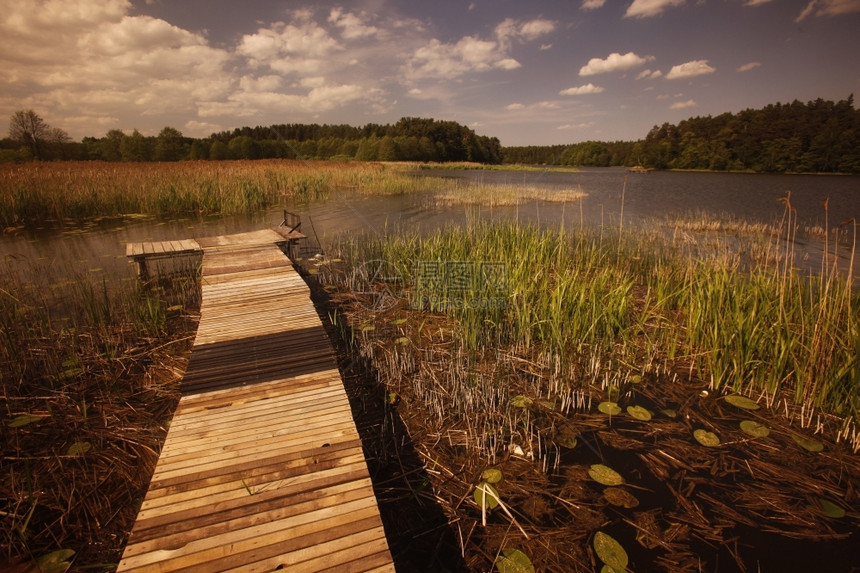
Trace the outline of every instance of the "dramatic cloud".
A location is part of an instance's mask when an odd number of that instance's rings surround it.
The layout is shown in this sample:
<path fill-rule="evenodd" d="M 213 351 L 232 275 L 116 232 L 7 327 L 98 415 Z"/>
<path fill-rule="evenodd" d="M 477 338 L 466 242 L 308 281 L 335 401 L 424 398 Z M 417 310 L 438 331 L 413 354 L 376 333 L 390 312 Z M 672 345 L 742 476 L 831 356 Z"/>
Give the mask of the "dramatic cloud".
<path fill-rule="evenodd" d="M 616 53 L 612 53 L 606 59 L 594 58 L 590 59 L 588 63 L 580 69 L 579 76 L 586 76 L 627 70 L 642 66 L 647 62 L 653 60 L 654 56 L 642 57 L 632 52 L 629 52 L 623 55 Z"/>
<path fill-rule="evenodd" d="M 678 65 L 672 67 L 670 71 L 666 75 L 666 79 L 683 79 L 714 73 L 716 69 L 707 64 L 707 60 L 697 60 Z"/>
<path fill-rule="evenodd" d="M 581 7 L 581 9 L 585 11 L 597 9 L 601 8 L 605 4 L 606 0 L 583 0 Z"/>
<path fill-rule="evenodd" d="M 738 73 L 739 72 L 746 72 L 752 70 L 761 66 L 762 65 L 758 62 L 749 62 L 737 68 Z"/>
<path fill-rule="evenodd" d="M 644 18 L 656 16 L 660 14 L 668 8 L 675 6 L 679 6 L 684 4 L 686 0 L 634 0 L 625 13 L 625 17 Z"/>
<path fill-rule="evenodd" d="M 591 83 L 582 86 L 576 87 L 572 87 L 561 91 L 559 95 L 578 95 L 595 94 L 600 93 L 604 91 L 603 87 L 596 86 Z"/>
<path fill-rule="evenodd" d="M 804 9 L 794 21 L 799 22 L 811 15 L 820 16 L 834 16 L 856 12 L 860 12 L 860 0 L 810 0 L 809 4 Z"/>
<path fill-rule="evenodd" d="M 683 102 L 677 102 L 671 105 L 670 109 L 674 110 L 681 109 L 685 109 L 695 107 L 698 105 L 694 100 L 691 99 Z"/>

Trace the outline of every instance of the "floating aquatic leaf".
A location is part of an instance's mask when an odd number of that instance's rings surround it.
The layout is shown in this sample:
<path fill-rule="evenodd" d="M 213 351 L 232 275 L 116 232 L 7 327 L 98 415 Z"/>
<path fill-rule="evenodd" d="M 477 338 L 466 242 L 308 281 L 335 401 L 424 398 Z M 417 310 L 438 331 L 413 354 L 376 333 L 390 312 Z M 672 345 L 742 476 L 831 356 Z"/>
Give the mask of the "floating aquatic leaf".
<path fill-rule="evenodd" d="M 77 442 L 73 444 L 69 447 L 67 451 L 67 455 L 72 456 L 77 456 L 86 454 L 91 448 L 91 443 L 83 441 L 85 442 Z"/>
<path fill-rule="evenodd" d="M 171 305 L 173 306 L 169 306 L 166 310 L 169 312 L 177 312 L 182 310 L 184 306 L 180 305 Z"/>
<path fill-rule="evenodd" d="M 338 289 L 336 285 L 326 285 L 322 288 L 327 292 L 332 292 Z"/>
<path fill-rule="evenodd" d="M 623 547 L 615 539 L 599 530 L 595 535 L 593 542 L 593 546 L 598 557 L 604 563 L 616 571 L 622 572 L 625 571 L 628 564 L 628 557 Z"/>
<path fill-rule="evenodd" d="M 474 498 L 479 507 L 485 507 L 488 509 L 493 509 L 498 505 L 499 495 L 497 490 L 492 485 L 485 481 L 482 481 L 475 489 L 474 494 Z"/>
<path fill-rule="evenodd" d="M 410 339 L 407 337 L 399 337 L 395 339 L 395 343 L 402 346 L 406 346 L 410 344 Z"/>
<path fill-rule="evenodd" d="M 614 470 L 603 464 L 593 464 L 588 471 L 589 476 L 595 481 L 603 485 L 610 486 L 617 486 L 623 484 L 624 480 L 622 476 Z"/>
<path fill-rule="evenodd" d="M 404 323 L 408 320 L 405 318 L 401 318 L 403 317 L 391 320 L 391 324 L 394 325 L 399 325 Z"/>
<path fill-rule="evenodd" d="M 575 448 L 578 442 L 576 434 L 572 430 L 565 429 L 560 432 L 556 437 L 557 443 L 566 448 L 571 449 Z"/>
<path fill-rule="evenodd" d="M 319 273 L 319 269 L 315 268 L 311 268 L 306 272 L 311 275 L 316 275 Z"/>
<path fill-rule="evenodd" d="M 616 415 L 621 413 L 621 409 L 617 403 L 609 401 L 603 401 L 598 406 L 598 410 L 603 413 L 609 415 Z"/>
<path fill-rule="evenodd" d="M 693 435 L 697 442 L 704 446 L 710 447 L 714 447 L 720 445 L 720 440 L 718 436 L 714 433 L 703 429 L 698 429 L 694 431 Z"/>
<path fill-rule="evenodd" d="M 647 421 L 651 420 L 652 416 L 650 411 L 643 407 L 636 405 L 632 406 L 628 406 L 627 409 L 628 414 L 637 419 L 643 421 Z"/>
<path fill-rule="evenodd" d="M 36 560 L 37 570 L 41 573 L 64 573 L 70 568 L 71 564 L 70 559 L 75 555 L 75 551 L 68 549 L 62 549 L 40 557 Z"/>
<path fill-rule="evenodd" d="M 759 438 L 767 437 L 770 433 L 769 428 L 764 424 L 750 420 L 745 420 L 740 422 L 740 429 L 746 434 L 752 437 Z"/>
<path fill-rule="evenodd" d="M 846 513 L 845 509 L 838 505 L 830 501 L 823 498 L 819 498 L 819 503 L 824 514 L 828 517 L 834 518 L 838 519 L 844 517 Z"/>
<path fill-rule="evenodd" d="M 663 409 L 662 408 L 661 413 L 667 417 L 673 419 L 677 417 L 677 413 L 674 409 L 670 409 L 666 408 L 668 409 Z"/>
<path fill-rule="evenodd" d="M 756 410 L 761 407 L 754 401 L 744 396 L 738 395 L 728 395 L 724 397 L 725 401 L 732 405 L 742 409 L 751 410 Z"/>
<path fill-rule="evenodd" d="M 824 444 L 816 440 L 804 437 L 796 434 L 792 434 L 792 437 L 797 444 L 807 450 L 813 452 L 821 452 L 824 448 Z"/>
<path fill-rule="evenodd" d="M 501 470 L 494 468 L 488 468 L 483 471 L 482 475 L 482 479 L 488 483 L 493 484 L 497 483 L 501 481 L 503 476 Z"/>
<path fill-rule="evenodd" d="M 31 423 L 36 422 L 46 417 L 47 416 L 32 414 L 24 414 L 18 416 L 12 420 L 7 423 L 7 426 L 11 428 L 16 428 L 25 426 Z"/>
<path fill-rule="evenodd" d="M 636 384 L 641 383 L 643 379 L 642 376 L 637 374 L 638 375 L 633 375 L 629 377 L 630 382 Z"/>
<path fill-rule="evenodd" d="M 511 406 L 516 407 L 523 408 L 527 408 L 531 406 L 533 402 L 531 398 L 521 395 L 515 395 L 511 400 Z"/>
<path fill-rule="evenodd" d="M 360 331 L 365 332 L 374 331 L 375 329 L 375 325 L 365 324 L 360 327 Z"/>
<path fill-rule="evenodd" d="M 618 487 L 608 487 L 604 490 L 603 495 L 610 504 L 630 509 L 638 506 L 639 502 L 638 499 L 625 489 Z"/>
<path fill-rule="evenodd" d="M 534 573 L 535 569 L 527 555 L 518 549 L 512 548 L 503 549 L 503 555 L 498 556 L 495 563 L 495 566 L 499 573 Z"/>
<path fill-rule="evenodd" d="M 398 400 L 398 396 L 396 392 L 390 392 L 388 395 L 387 400 L 388 404 L 395 404 Z"/>

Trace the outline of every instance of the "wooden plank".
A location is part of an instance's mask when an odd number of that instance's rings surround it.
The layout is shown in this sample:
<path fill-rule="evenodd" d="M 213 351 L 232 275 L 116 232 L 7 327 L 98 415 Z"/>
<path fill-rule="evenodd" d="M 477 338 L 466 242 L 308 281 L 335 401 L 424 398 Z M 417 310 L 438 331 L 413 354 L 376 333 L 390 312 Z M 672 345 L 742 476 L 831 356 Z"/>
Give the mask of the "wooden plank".
<path fill-rule="evenodd" d="M 278 247 L 285 239 L 273 229 L 229 236 L 203 238 L 192 245 L 178 240 L 138 246 L 152 257 L 203 248 L 203 301 L 198 332 L 183 385 L 183 394 L 118 571 L 270 571 L 279 567 L 295 571 L 394 571 L 359 439 L 330 343 L 305 285 Z M 139 248 L 129 243 L 127 255 Z"/>

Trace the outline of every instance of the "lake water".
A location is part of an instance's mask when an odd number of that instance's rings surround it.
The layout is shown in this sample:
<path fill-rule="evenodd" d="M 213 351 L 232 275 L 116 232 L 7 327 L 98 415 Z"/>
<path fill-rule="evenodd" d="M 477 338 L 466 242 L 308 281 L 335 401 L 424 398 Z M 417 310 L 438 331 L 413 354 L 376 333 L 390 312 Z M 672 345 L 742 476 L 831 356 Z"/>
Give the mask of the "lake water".
<path fill-rule="evenodd" d="M 785 210 L 779 199 L 789 191 L 800 225 L 824 226 L 825 212 L 821 204 L 829 197 L 829 226 L 833 228 L 849 217 L 860 217 L 860 178 L 844 176 L 782 175 L 655 172 L 639 174 L 616 168 L 595 168 L 573 173 L 498 171 L 425 171 L 415 176 L 440 177 L 455 179 L 506 185 L 513 188 L 542 187 L 552 190 L 579 189 L 588 195 L 581 202 L 557 203 L 530 201 L 508 207 L 438 206 L 431 195 L 424 193 L 387 197 L 353 197 L 335 190 L 329 199 L 316 203 L 284 206 L 247 216 L 192 218 L 163 222 L 145 221 L 105 221 L 85 229 L 60 232 L 53 230 L 29 231 L 0 238 L 0 255 L 19 262 L 39 261 L 53 265 L 75 265 L 88 271 L 110 275 L 133 275 L 134 269 L 125 259 L 125 242 L 190 238 L 255 230 L 279 223 L 283 207 L 303 215 L 303 231 L 324 246 L 338 234 L 381 233 L 385 227 L 427 231 L 449 224 L 462 224 L 475 218 L 516 220 L 525 223 L 578 228 L 579 224 L 617 227 L 622 216 L 626 226 L 656 220 L 669 220 L 698 212 L 756 222 L 777 223 Z M 812 255 L 822 247 L 813 241 L 804 245 Z"/>

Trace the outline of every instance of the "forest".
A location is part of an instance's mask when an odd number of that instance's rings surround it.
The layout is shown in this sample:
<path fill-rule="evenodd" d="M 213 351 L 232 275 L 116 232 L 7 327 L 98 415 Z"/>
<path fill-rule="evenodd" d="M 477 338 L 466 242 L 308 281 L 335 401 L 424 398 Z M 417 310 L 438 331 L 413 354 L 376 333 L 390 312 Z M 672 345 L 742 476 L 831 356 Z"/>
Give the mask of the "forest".
<path fill-rule="evenodd" d="M 16 112 L 10 123 L 9 137 L 0 141 L 0 161 L 14 161 L 64 159 L 117 161 L 160 161 L 289 158 L 380 161 L 461 162 L 575 166 L 640 166 L 656 169 L 803 173 L 860 173 L 860 111 L 855 109 L 853 95 L 838 102 L 823 100 L 770 104 L 763 108 L 689 118 L 678 123 L 655 126 L 638 141 L 588 141 L 563 145 L 503 147 L 498 138 L 480 135 L 456 122 L 406 116 L 394 124 L 369 124 L 358 127 L 342 124 L 287 124 L 239 128 L 198 139 L 186 137 L 176 128 L 166 127 L 156 136 L 145 136 L 135 129 L 129 135 L 115 128 L 100 138 L 88 137 L 75 143 L 60 129 L 49 127 L 33 110 Z"/>

